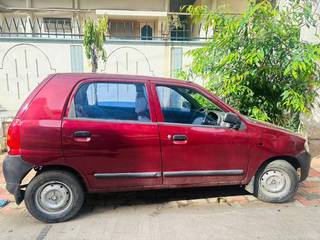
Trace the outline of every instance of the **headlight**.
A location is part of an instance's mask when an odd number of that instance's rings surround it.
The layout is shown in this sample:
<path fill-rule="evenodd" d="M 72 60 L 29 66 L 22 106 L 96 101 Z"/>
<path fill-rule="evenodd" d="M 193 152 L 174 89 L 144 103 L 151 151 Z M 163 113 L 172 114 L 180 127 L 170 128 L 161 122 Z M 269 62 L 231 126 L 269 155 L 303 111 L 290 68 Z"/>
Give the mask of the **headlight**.
<path fill-rule="evenodd" d="M 308 153 L 309 151 L 309 147 L 308 140 L 306 140 L 304 146 L 305 149 Z"/>

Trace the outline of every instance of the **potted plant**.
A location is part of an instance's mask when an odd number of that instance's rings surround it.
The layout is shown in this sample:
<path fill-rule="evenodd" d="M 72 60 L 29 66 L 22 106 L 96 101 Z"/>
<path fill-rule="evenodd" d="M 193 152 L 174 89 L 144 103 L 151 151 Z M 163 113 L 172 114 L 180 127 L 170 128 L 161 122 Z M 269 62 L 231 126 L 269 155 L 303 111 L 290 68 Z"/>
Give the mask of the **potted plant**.
<path fill-rule="evenodd" d="M 162 37 L 164 40 L 168 40 L 170 35 L 170 33 L 172 29 L 176 29 L 182 27 L 181 20 L 180 22 L 180 17 L 176 14 L 171 15 L 167 16 L 164 22 L 162 30 Z"/>

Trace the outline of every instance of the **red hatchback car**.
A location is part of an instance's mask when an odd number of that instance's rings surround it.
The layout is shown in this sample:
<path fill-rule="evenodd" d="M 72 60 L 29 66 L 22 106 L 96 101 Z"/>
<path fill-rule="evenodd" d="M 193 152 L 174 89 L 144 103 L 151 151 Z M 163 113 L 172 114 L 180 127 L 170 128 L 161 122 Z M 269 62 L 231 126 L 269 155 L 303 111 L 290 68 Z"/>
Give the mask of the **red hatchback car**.
<path fill-rule="evenodd" d="M 246 189 L 263 201 L 272 202 L 284 202 L 293 198 L 298 186 L 298 182 L 307 178 L 310 165 L 310 157 L 305 139 L 293 133 L 265 123 L 260 123 L 246 118 L 201 87 L 191 82 L 150 77 L 119 75 L 85 74 L 55 74 L 47 77 L 32 93 L 19 110 L 8 131 L 8 141 L 9 153 L 3 164 L 7 190 L 14 195 L 18 205 L 24 198 L 27 209 L 34 217 L 45 222 L 58 222 L 68 220 L 77 214 L 83 204 L 85 192 L 102 192 L 224 185 L 246 185 Z M 31 169 L 35 169 L 37 173 L 27 186 L 22 186 L 21 181 Z"/>

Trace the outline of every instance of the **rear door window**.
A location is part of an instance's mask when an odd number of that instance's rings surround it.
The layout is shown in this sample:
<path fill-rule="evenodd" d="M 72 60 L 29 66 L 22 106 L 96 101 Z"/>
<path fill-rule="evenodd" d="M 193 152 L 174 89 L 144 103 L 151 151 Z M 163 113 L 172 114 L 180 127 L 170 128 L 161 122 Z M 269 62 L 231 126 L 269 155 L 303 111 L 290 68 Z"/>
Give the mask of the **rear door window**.
<path fill-rule="evenodd" d="M 91 118 L 96 119 L 117 120 L 150 122 L 150 117 L 149 106 L 145 84 L 139 83 L 116 83 L 94 82 L 92 83 L 88 83 L 82 84 L 75 95 L 69 114 L 69 117 L 76 118 Z"/>

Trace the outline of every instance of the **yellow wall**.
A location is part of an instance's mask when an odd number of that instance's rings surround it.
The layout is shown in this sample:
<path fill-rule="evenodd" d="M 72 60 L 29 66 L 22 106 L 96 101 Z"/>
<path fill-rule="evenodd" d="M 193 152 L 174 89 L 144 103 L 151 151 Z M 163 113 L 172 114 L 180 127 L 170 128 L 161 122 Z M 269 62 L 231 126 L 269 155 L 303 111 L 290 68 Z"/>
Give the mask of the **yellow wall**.
<path fill-rule="evenodd" d="M 104 9 L 115 10 L 119 9 L 124 10 L 129 10 L 164 11 L 168 10 L 169 0 L 102 0 L 38 0 L 0 0 L 0 5 L 15 8 L 24 8 L 28 7 L 35 8 L 44 8 L 67 9 L 74 9 L 72 8 L 81 9 Z M 210 9 L 214 10 L 218 10 L 223 12 L 234 13 L 240 13 L 244 11 L 248 3 L 248 0 L 196 0 L 196 5 L 207 5 Z"/>
<path fill-rule="evenodd" d="M 60 8 L 70 9 L 74 8 L 85 9 L 110 9 L 117 10 L 115 9 L 128 10 L 138 10 L 161 11 L 166 11 L 166 7 L 169 1 L 163 0 L 103 0 L 44 0 L 0 0 L 0 4 L 8 7 L 21 8 L 25 8 L 29 5 L 33 8 Z"/>
<path fill-rule="evenodd" d="M 248 5 L 249 1 L 247 0 L 197 0 L 194 5 L 207 5 L 209 9 L 214 10 L 221 12 L 227 13 L 238 14 L 243 13 Z"/>
<path fill-rule="evenodd" d="M 239 14 L 244 12 L 248 5 L 248 1 L 246 0 L 216 0 L 212 2 L 216 2 L 217 10 L 220 11 L 224 12 L 229 13 Z"/>
<path fill-rule="evenodd" d="M 129 0 L 105 1 L 97 0 L 96 0 L 79 0 L 79 4 L 81 9 L 85 9 L 89 8 L 90 9 L 94 8 L 107 9 L 113 9 L 134 10 L 140 10 L 159 11 L 165 11 L 166 9 L 165 4 L 165 0 L 133 0 L 135 1 Z"/>

